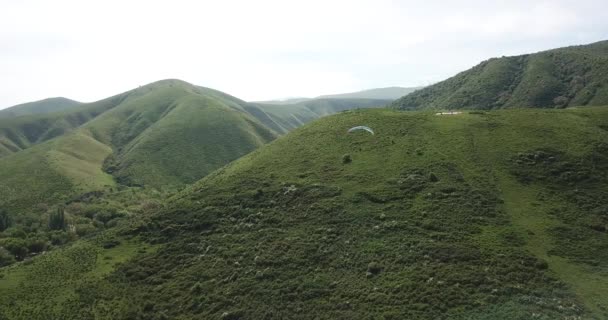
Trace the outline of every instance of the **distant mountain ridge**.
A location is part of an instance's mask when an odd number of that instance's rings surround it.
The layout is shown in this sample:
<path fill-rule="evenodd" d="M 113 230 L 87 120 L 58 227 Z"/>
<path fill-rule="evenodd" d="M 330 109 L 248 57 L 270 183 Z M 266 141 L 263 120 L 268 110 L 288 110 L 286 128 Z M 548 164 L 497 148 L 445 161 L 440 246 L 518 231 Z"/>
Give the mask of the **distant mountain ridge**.
<path fill-rule="evenodd" d="M 54 97 L 32 102 L 25 103 L 17 105 L 0 110 L 0 118 L 39 114 L 43 114 L 60 111 L 72 108 L 82 104 L 81 102 L 62 97 Z"/>
<path fill-rule="evenodd" d="M 489 59 L 470 69 L 462 72 L 446 80 L 419 90 L 394 102 L 391 107 L 405 110 L 428 109 L 495 109 L 521 107 L 562 108 L 572 106 L 595 105 L 593 106 L 608 105 L 608 40 L 587 45 L 573 46 L 524 55 Z"/>
<path fill-rule="evenodd" d="M 350 93 L 338 94 L 324 95 L 317 97 L 322 99 L 345 98 L 356 98 L 379 99 L 394 100 L 402 97 L 422 88 L 423 87 L 398 87 L 394 86 L 394 87 L 377 88 L 359 91 Z"/>
<path fill-rule="evenodd" d="M 270 104 L 294 104 L 317 99 L 367 99 L 390 100 L 395 100 L 422 88 L 423 87 L 400 87 L 394 86 L 392 87 L 376 88 L 353 92 L 347 93 L 323 95 L 312 98 L 299 97 L 280 100 L 258 101 L 253 103 Z"/>

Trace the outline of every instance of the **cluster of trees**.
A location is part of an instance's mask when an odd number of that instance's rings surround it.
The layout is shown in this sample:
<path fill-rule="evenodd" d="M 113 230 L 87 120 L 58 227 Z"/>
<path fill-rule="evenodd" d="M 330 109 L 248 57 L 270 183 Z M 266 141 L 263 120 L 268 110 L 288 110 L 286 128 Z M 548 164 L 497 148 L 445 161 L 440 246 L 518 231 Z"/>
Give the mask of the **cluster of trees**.
<path fill-rule="evenodd" d="M 99 192 L 85 194 L 59 206 L 51 207 L 45 204 L 33 206 L 30 212 L 10 212 L 4 208 L 0 208 L 0 267 L 5 266 L 77 239 L 91 235 L 105 229 L 114 227 L 131 213 L 147 213 L 157 210 L 161 205 L 159 199 L 163 199 L 166 195 L 153 190 L 141 189 L 132 189 L 132 192 L 119 192 L 106 194 Z"/>

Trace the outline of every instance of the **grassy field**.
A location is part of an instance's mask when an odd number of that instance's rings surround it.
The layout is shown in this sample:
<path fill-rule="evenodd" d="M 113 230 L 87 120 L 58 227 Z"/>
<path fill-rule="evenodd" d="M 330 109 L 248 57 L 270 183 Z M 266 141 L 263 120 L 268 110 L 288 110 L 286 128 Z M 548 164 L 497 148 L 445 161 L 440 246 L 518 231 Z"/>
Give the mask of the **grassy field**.
<path fill-rule="evenodd" d="M 112 268 L 102 276 L 84 280 L 87 274 L 76 270 L 74 280 L 33 291 L 15 284 L 24 279 L 36 284 L 45 256 L 7 270 L 0 286 L 19 299 L 20 311 L 31 319 L 44 318 L 36 311 L 52 307 L 56 315 L 122 319 L 136 318 L 159 319 L 221 318 L 226 319 L 318 318 L 349 319 L 600 319 L 607 318 L 608 242 L 606 205 L 608 174 L 608 108 L 576 108 L 563 110 L 509 110 L 438 116 L 429 112 L 401 112 L 383 109 L 344 112 L 309 123 L 215 172 L 170 199 L 159 211 L 135 218 L 115 231 L 120 238 L 131 237 L 156 248 Z M 369 125 L 377 134 L 358 132 L 347 134 L 348 129 L 357 125 Z M 9 298 L 3 299 L 0 306 L 7 318 L 19 318 L 9 307 Z M 46 298 L 54 291 L 71 293 L 66 300 L 57 301 Z M 58 259 L 66 259 L 68 249 L 51 253 Z M 71 266 L 56 271 L 70 273 Z"/>
<path fill-rule="evenodd" d="M 587 45 L 562 48 L 526 55 L 489 59 L 470 69 L 460 73 L 446 80 L 419 90 L 394 102 L 393 107 L 401 109 L 493 109 L 523 107 L 560 108 L 585 105 L 599 106 L 608 104 L 608 83 L 605 78 L 608 71 L 608 41 L 603 41 Z"/>

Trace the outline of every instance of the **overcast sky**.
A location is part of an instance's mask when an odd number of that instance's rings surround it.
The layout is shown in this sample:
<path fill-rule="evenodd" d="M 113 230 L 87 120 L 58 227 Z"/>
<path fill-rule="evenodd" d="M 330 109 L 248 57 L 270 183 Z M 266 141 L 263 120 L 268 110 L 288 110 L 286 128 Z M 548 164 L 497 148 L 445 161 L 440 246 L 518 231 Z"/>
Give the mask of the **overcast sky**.
<path fill-rule="evenodd" d="M 305 0 L 301 1 L 231 0 L 206 1 L 49 0 L 0 0 L 0 108 L 53 96 L 63 96 L 85 102 L 98 100 L 160 79 L 176 78 L 229 93 L 245 100 L 257 100 L 337 93 L 384 86 L 417 86 L 439 81 L 491 57 L 527 53 L 562 46 L 588 43 L 608 39 L 608 4 L 607 0 L 497 1 L 359 1 Z"/>

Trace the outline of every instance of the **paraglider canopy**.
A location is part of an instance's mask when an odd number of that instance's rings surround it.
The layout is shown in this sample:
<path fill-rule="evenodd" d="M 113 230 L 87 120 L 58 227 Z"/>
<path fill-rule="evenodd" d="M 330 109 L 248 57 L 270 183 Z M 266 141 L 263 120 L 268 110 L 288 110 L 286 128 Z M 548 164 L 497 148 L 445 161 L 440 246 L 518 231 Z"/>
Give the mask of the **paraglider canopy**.
<path fill-rule="evenodd" d="M 362 130 L 366 131 L 374 135 L 374 131 L 370 128 L 366 126 L 356 126 L 349 129 L 348 132 L 349 133 L 357 131 Z"/>

